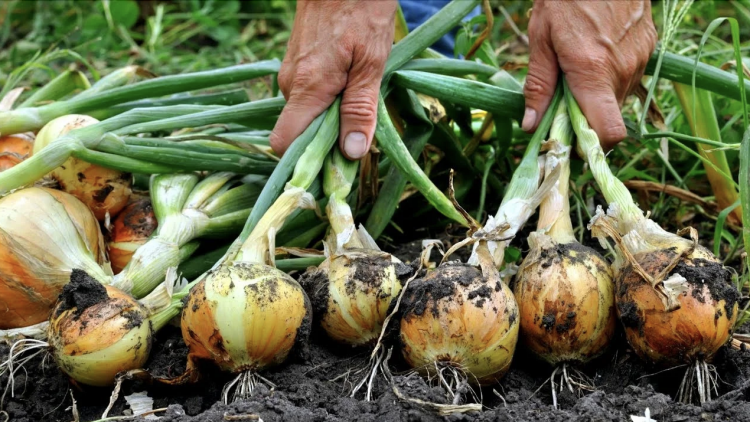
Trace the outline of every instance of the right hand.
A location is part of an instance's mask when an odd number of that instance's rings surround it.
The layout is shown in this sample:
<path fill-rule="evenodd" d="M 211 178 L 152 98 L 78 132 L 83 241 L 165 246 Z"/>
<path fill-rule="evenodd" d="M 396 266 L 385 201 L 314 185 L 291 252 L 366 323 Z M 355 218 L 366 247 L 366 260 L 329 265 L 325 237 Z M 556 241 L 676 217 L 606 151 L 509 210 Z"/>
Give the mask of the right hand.
<path fill-rule="evenodd" d="M 278 75 L 279 86 L 287 102 L 270 137 L 270 144 L 275 153 L 281 156 L 291 144 L 310 124 L 313 120 L 330 106 L 338 95 L 343 94 L 340 109 L 340 136 L 339 145 L 344 156 L 354 160 L 362 158 L 369 150 L 375 130 L 380 86 L 386 62 L 393 42 L 395 13 L 397 8 L 397 0 L 370 1 L 366 0 L 298 0 L 295 18 L 287 52 Z"/>

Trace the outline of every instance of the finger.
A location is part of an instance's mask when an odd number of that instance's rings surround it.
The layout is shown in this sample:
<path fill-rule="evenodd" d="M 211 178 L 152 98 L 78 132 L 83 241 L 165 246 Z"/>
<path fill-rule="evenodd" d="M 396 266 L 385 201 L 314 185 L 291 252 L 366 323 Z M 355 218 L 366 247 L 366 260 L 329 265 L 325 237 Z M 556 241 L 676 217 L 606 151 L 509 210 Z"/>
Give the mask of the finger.
<path fill-rule="evenodd" d="M 612 84 L 604 79 L 592 80 L 589 73 L 582 75 L 575 73 L 566 75 L 571 91 L 592 128 L 597 134 L 604 149 L 609 150 L 626 137 L 627 133 L 620 111 L 619 104 Z"/>
<path fill-rule="evenodd" d="M 355 63 L 350 73 L 346 88 L 343 93 L 340 109 L 340 147 L 342 152 L 348 159 L 355 160 L 359 159 L 366 155 L 370 148 L 376 125 L 377 113 L 381 76 L 384 70 L 385 60 L 363 60 Z"/>
<path fill-rule="evenodd" d="M 528 72 L 524 86 L 524 94 L 526 107 L 522 124 L 522 130 L 531 132 L 535 130 L 541 118 L 547 109 L 555 90 L 559 71 L 557 58 L 552 47 L 549 36 L 549 28 L 542 24 L 534 24 L 530 22 L 529 29 L 530 51 Z"/>
<path fill-rule="evenodd" d="M 282 156 L 291 144 L 311 123 L 314 119 L 327 109 L 333 101 L 335 97 L 323 92 L 306 89 L 293 89 L 290 95 L 289 99 L 282 112 L 269 138 L 270 145 L 273 150 L 278 156 Z"/>

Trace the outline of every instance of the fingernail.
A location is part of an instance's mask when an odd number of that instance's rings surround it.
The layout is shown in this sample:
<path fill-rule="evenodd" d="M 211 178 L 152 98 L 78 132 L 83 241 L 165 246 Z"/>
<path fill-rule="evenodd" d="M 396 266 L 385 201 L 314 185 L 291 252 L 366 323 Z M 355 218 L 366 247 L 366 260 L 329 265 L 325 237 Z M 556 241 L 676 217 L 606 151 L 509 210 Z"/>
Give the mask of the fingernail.
<path fill-rule="evenodd" d="M 367 139 L 364 133 L 358 132 L 351 132 L 344 138 L 344 150 L 347 156 L 353 159 L 360 159 L 366 154 L 367 150 Z"/>
<path fill-rule="evenodd" d="M 522 128 L 524 131 L 528 131 L 532 130 L 536 122 L 536 112 L 534 109 L 526 107 L 524 117 L 522 123 Z"/>

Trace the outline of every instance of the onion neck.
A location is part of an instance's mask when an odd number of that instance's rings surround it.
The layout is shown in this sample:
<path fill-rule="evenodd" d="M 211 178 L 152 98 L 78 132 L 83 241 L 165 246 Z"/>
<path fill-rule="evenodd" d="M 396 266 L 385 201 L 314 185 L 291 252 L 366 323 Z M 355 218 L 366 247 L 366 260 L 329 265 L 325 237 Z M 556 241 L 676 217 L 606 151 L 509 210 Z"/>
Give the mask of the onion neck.
<path fill-rule="evenodd" d="M 609 167 L 598 137 L 595 131 L 591 127 L 565 82 L 565 94 L 572 126 L 577 136 L 579 151 L 588 164 L 590 169 L 608 204 L 616 204 L 619 211 L 618 226 L 618 231 L 623 234 L 631 231 L 646 219 L 643 213 L 634 201 L 626 186 L 614 175 Z"/>
<path fill-rule="evenodd" d="M 326 209 L 331 229 L 330 241 L 334 253 L 338 253 L 345 248 L 361 248 L 365 247 L 358 237 L 352 211 L 347 201 L 358 167 L 358 162 L 348 160 L 343 156 L 338 148 L 334 148 L 325 161 L 323 189 L 325 194 L 329 199 Z"/>
<path fill-rule="evenodd" d="M 570 147 L 572 139 L 572 132 L 565 102 L 561 101 L 552 124 L 549 139 L 549 149 L 545 157 L 545 177 L 549 177 L 558 166 L 560 170 L 558 181 L 541 202 L 537 230 L 544 230 L 556 243 L 563 244 L 571 243 L 576 241 L 573 231 L 572 222 L 570 218 L 569 191 L 570 165 Z"/>

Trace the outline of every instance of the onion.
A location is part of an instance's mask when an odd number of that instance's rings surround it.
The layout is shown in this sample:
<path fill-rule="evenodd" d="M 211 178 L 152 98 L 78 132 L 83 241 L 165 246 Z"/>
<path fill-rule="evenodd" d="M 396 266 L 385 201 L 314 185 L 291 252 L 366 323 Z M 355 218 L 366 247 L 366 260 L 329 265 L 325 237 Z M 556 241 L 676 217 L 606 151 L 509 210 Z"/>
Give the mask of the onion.
<path fill-rule="evenodd" d="M 103 221 L 108 213 L 111 216 L 117 215 L 127 204 L 131 194 L 132 176 L 127 173 L 91 164 L 75 157 L 71 157 L 61 166 L 51 172 L 50 176 L 58 182 L 61 189 L 75 196 L 83 202 L 91 209 L 98 220 Z M 62 136 L 73 130 L 98 123 L 96 119 L 83 115 L 67 115 L 55 119 L 46 124 L 39 132 L 32 151 L 36 154 Z"/>
<path fill-rule="evenodd" d="M 380 336 L 383 324 L 392 303 L 398 296 L 402 287 L 399 277 L 405 266 L 396 258 L 386 253 L 363 249 L 347 251 L 330 257 L 311 275 L 312 286 L 306 288 L 320 317 L 321 326 L 330 337 L 336 341 L 354 346 L 372 345 Z"/>
<path fill-rule="evenodd" d="M 572 95 L 566 92 L 571 119 L 579 141 L 580 155 L 585 158 L 609 206 L 606 215 L 600 207 L 589 225 L 594 235 L 603 240 L 608 236 L 616 242 L 617 250 L 613 266 L 616 283 L 616 303 L 619 317 L 626 329 L 628 342 L 639 356 L 654 363 L 667 365 L 679 362 L 691 364 L 678 394 L 680 401 L 691 401 L 693 388 L 689 379 L 697 380 L 698 393 L 701 403 L 711 399 L 712 374 L 707 364 L 722 345 L 729 341 L 737 315 L 739 293 L 731 281 L 731 271 L 722 265 L 709 251 L 697 244 L 697 232 L 690 230 L 692 240 L 666 231 L 653 221 L 645 217 L 622 182 L 612 173 L 607 164 L 596 133 L 591 129 Z"/>
<path fill-rule="evenodd" d="M 4 136 L 0 136 L 0 171 L 3 171 L 13 167 L 28 157 L 32 151 L 35 139 L 33 133 L 27 133 L 25 134 L 19 134 Z"/>
<path fill-rule="evenodd" d="M 737 318 L 739 295 L 732 284 L 732 273 L 704 247 L 698 245 L 694 251 L 681 259 L 669 275 L 685 279 L 687 289 L 678 296 L 679 309 L 665 313 L 663 303 L 657 292 L 630 266 L 620 270 L 617 279 L 617 304 L 618 314 L 624 326 L 627 339 L 639 357 L 652 362 L 670 366 L 701 361 L 710 362 L 718 350 L 729 340 Z M 635 255 L 635 259 L 648 274 L 658 274 L 671 264 L 678 252 L 670 249 L 662 250 Z"/>
<path fill-rule="evenodd" d="M 295 344 L 306 341 L 310 330 L 311 318 L 311 305 L 302 288 L 289 275 L 267 265 L 237 262 L 217 268 L 191 290 L 182 313 L 181 323 L 183 338 L 189 348 L 189 361 L 204 359 L 211 360 L 223 370 L 235 373 L 261 370 L 282 363 L 289 354 Z"/>
<path fill-rule="evenodd" d="M 89 209 L 76 198 L 64 192 L 51 189 L 34 187 L 20 190 L 0 199 L 0 329 L 17 328 L 45 321 L 64 285 L 68 282 L 73 269 L 82 269 L 101 282 L 108 282 L 109 276 L 100 265 L 105 263 L 103 238 L 98 223 Z"/>
<path fill-rule="evenodd" d="M 510 288 L 497 277 L 485 277 L 479 268 L 466 264 L 457 263 L 442 265 L 422 278 L 414 280 L 406 290 L 402 303 L 404 307 L 400 327 L 400 336 L 403 356 L 410 365 L 424 375 L 435 377 L 439 369 L 445 367 L 468 374 L 468 381 L 480 385 L 488 385 L 500 379 L 509 369 L 515 349 L 519 331 L 518 308 Z"/>
<path fill-rule="evenodd" d="M 572 133 L 565 103 L 560 103 L 550 133 L 549 150 L 545 156 L 545 173 L 547 178 L 558 168 L 560 176 L 554 188 L 549 191 L 540 205 L 540 215 L 537 228 L 528 238 L 530 250 L 519 269 L 513 290 L 520 309 L 521 343 L 537 356 L 554 366 L 585 363 L 604 352 L 614 334 L 616 323 L 612 273 L 609 263 L 593 249 L 578 243 L 575 239 L 570 218 L 568 191 L 570 168 L 569 158 Z"/>
<path fill-rule="evenodd" d="M 327 258 L 317 269 L 309 271 L 301 280 L 311 298 L 314 308 L 324 330 L 333 340 L 353 346 L 373 345 L 379 338 L 391 304 L 398 296 L 402 287 L 399 277 L 409 273 L 410 269 L 395 257 L 382 251 L 363 227 L 356 229 L 352 212 L 347 202 L 359 163 L 345 159 L 338 149 L 334 149 L 324 163 L 324 192 L 329 199 L 326 209 L 331 228 L 326 246 Z"/>
<path fill-rule="evenodd" d="M 129 370 L 139 368 L 147 361 L 151 346 L 153 333 L 148 310 L 129 295 L 112 286 L 104 286 L 80 271 L 75 271 L 51 317 L 48 333 L 48 342 L 54 358 L 60 369 L 77 382 L 93 386 L 105 386 L 112 385 L 117 374 Z"/>
<path fill-rule="evenodd" d="M 150 198 L 146 197 L 140 197 L 131 201 L 114 220 L 110 238 L 107 247 L 113 271 L 117 275 L 129 263 L 136 249 L 146 243 L 158 226 Z"/>

